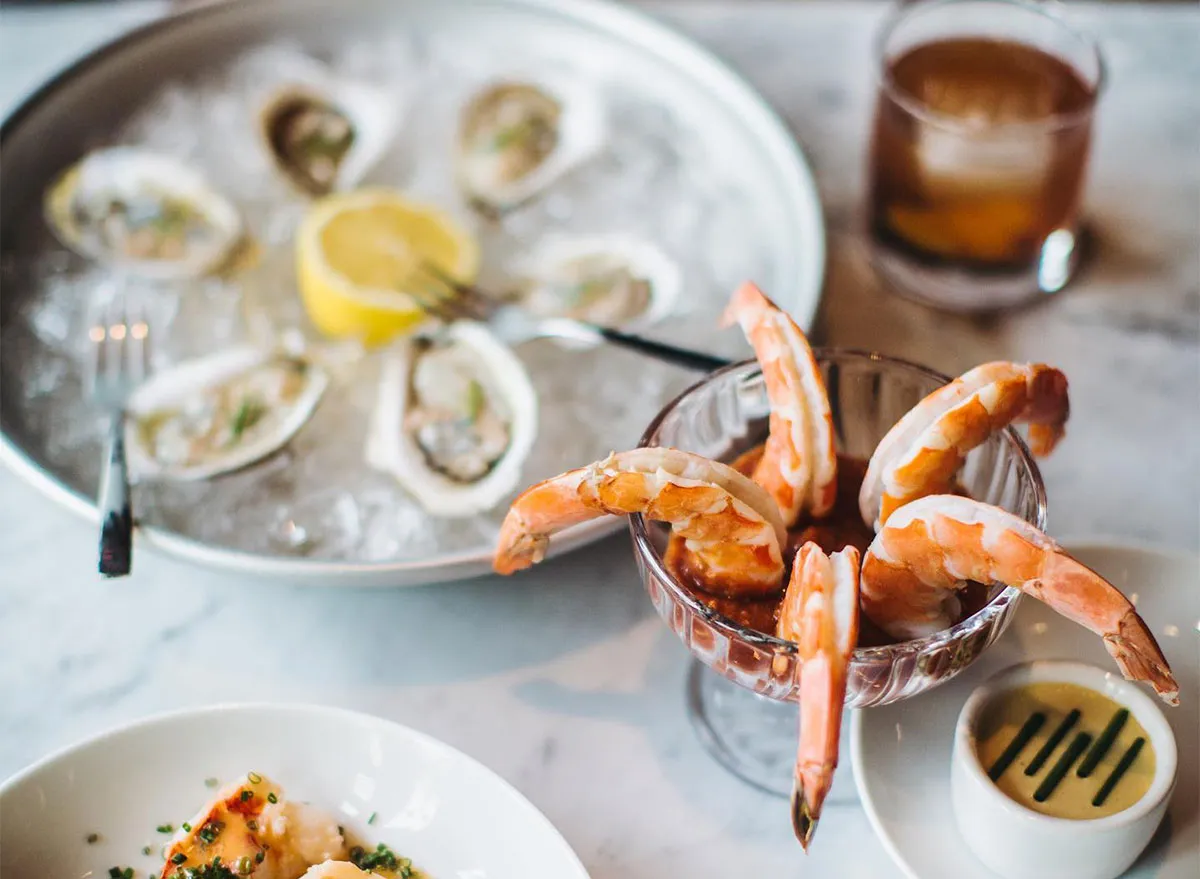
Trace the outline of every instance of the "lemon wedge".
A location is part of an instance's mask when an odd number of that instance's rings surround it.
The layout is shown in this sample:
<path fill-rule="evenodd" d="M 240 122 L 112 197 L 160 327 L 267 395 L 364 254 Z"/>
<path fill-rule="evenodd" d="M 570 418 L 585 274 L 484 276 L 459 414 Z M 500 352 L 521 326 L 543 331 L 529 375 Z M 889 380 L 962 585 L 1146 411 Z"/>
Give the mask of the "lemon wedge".
<path fill-rule="evenodd" d="M 479 246 L 473 237 L 440 209 L 409 200 L 403 193 L 385 189 L 365 189 L 344 193 L 335 193 L 314 202 L 303 219 L 296 236 L 297 275 L 301 299 L 311 321 L 324 334 L 337 338 L 355 338 L 374 346 L 415 328 L 425 317 L 408 292 L 417 284 L 430 284 L 427 274 L 418 272 L 421 262 L 434 266 L 444 274 L 466 283 L 474 281 L 479 269 Z"/>

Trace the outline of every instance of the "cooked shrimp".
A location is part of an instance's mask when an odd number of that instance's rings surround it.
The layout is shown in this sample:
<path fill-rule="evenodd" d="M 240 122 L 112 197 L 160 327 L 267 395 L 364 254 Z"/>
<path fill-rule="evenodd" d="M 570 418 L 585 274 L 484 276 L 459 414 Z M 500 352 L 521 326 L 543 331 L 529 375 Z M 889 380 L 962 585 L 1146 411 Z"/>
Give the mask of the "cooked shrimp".
<path fill-rule="evenodd" d="M 860 510 L 865 522 L 879 529 L 895 509 L 922 496 L 951 492 L 955 476 L 970 450 L 983 443 L 992 433 L 1014 422 L 1030 423 L 1030 447 L 1037 456 L 1049 454 L 1062 437 L 1069 412 L 1067 380 L 1061 371 L 1045 365 L 996 362 L 978 366 L 924 398 L 891 428 L 874 451 L 860 490 Z"/>
<path fill-rule="evenodd" d="M 787 313 L 781 310 L 752 283 L 745 283 L 734 293 L 722 319 L 722 325 L 740 324 L 760 363 L 770 405 L 769 432 L 763 453 L 751 476 L 772 495 L 780 509 L 789 528 L 805 510 L 818 519 L 829 512 L 836 498 L 837 466 L 830 406 L 822 375 L 803 332 Z"/>
<path fill-rule="evenodd" d="M 1030 524 L 1003 510 L 958 495 L 929 495 L 895 511 L 871 544 L 864 560 L 861 581 L 862 612 L 893 637 L 908 639 L 946 629 L 959 614 L 955 592 L 968 581 L 1013 586 L 1049 605 L 1054 610 L 1099 635 L 1126 678 L 1148 682 L 1165 701 L 1177 705 L 1178 686 L 1155 639 L 1128 599 L 1099 575 L 1065 553 L 1054 541 Z"/>
<path fill-rule="evenodd" d="M 731 467 L 694 454 L 668 448 L 642 448 L 611 455 L 603 460 L 544 481 L 528 489 L 515 500 L 502 525 L 493 564 L 497 573 L 508 574 L 528 567 L 544 558 L 551 535 L 569 526 L 607 514 L 620 515 L 639 513 L 650 519 L 670 524 L 674 533 L 686 542 L 696 579 L 712 593 L 745 595 L 778 593 L 783 579 L 782 547 L 786 545 L 786 532 L 776 505 L 763 489 Z"/>
<path fill-rule="evenodd" d="M 806 849 L 817 825 L 824 800 L 831 787 L 838 756 L 838 747 L 849 663 L 858 637 L 859 589 L 859 552 L 851 546 L 827 557 L 817 544 L 808 542 L 797 552 L 788 586 L 780 608 L 777 636 L 798 644 L 800 728 L 792 803 L 793 826 L 798 839 Z"/>

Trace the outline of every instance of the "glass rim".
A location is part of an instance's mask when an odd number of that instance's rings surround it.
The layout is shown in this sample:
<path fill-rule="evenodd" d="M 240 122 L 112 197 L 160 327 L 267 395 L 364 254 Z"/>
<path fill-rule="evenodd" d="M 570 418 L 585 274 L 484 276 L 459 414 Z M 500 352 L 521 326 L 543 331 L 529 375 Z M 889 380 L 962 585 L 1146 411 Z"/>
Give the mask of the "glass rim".
<path fill-rule="evenodd" d="M 774 655 L 795 655 L 799 648 L 792 642 L 740 625 L 731 618 L 709 607 L 687 590 L 669 570 L 650 538 L 647 521 L 641 513 L 629 516 L 629 527 L 636 555 L 650 568 L 652 576 L 672 593 L 672 600 L 681 603 L 727 637 L 770 651 Z M 850 663 L 887 659 L 897 652 L 922 652 L 931 647 L 952 641 L 1003 611 L 1022 593 L 1016 587 L 1006 586 L 977 611 L 946 629 L 918 638 L 872 647 L 855 647 Z M 844 347 L 813 347 L 813 354 L 818 363 L 834 360 L 866 360 L 917 373 L 945 384 L 954 379 L 944 374 L 911 361 L 863 349 Z M 687 388 L 664 406 L 647 427 L 638 442 L 638 448 L 645 447 L 666 418 L 682 401 L 701 388 L 730 374 L 750 368 L 761 375 L 757 360 L 752 358 L 733 363 L 709 374 Z M 1035 526 L 1044 532 L 1047 516 L 1047 501 L 1044 483 L 1035 459 L 1026 443 L 1013 427 L 1009 425 L 1001 433 L 1030 471 L 1037 510 Z"/>
<path fill-rule="evenodd" d="M 1094 114 L 1096 106 L 1107 87 L 1108 71 L 1104 56 L 1096 39 L 1073 25 L 1060 13 L 1057 4 L 1032 0 L 916 0 L 916 2 L 898 6 L 889 14 L 873 41 L 873 49 L 876 61 L 874 73 L 877 90 L 906 112 L 920 121 L 954 134 L 977 136 L 990 133 L 1019 133 L 1023 131 L 1052 132 L 1083 123 Z M 982 129 L 967 124 L 955 117 L 933 110 L 924 102 L 899 86 L 895 81 L 887 64 L 886 45 L 898 27 L 907 20 L 931 8 L 957 5 L 970 2 L 1013 7 L 1039 16 L 1053 23 L 1084 46 L 1094 58 L 1096 65 L 1096 77 L 1091 100 L 1085 107 L 1068 113 L 1057 113 L 1043 119 L 1015 122 L 999 122 Z M 1061 60 L 1058 53 L 1048 52 Z"/>

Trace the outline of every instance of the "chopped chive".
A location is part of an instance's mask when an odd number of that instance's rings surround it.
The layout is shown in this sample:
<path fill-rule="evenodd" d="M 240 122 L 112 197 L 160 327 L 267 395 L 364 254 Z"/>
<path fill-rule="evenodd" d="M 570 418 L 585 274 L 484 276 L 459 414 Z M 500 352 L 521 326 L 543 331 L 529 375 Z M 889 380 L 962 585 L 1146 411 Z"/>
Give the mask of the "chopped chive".
<path fill-rule="evenodd" d="M 143 847 L 141 851 L 144 856 L 150 856 L 152 853 L 152 847 L 147 845 Z"/>
<path fill-rule="evenodd" d="M 245 802 L 251 799 L 253 795 L 251 791 L 243 789 L 241 792 L 240 797 L 241 801 Z"/>
<path fill-rule="evenodd" d="M 251 819 L 246 822 L 247 828 L 252 831 L 258 831 L 258 826 L 255 820 Z"/>
<path fill-rule="evenodd" d="M 1075 736 L 1070 745 L 1035 791 L 1034 800 L 1039 803 L 1044 802 L 1048 799 L 1082 753 L 1090 745 L 1092 738 L 1090 734 L 1081 731 Z"/>
<path fill-rule="evenodd" d="M 211 788 L 215 788 L 219 783 L 217 778 L 213 777 L 210 777 L 205 779 L 204 783 L 206 787 Z"/>
<path fill-rule="evenodd" d="M 252 869 L 251 859 L 247 856 L 241 856 L 237 863 L 237 870 L 240 875 L 249 875 Z"/>
<path fill-rule="evenodd" d="M 190 823 L 184 822 L 181 826 L 185 832 L 191 832 L 192 826 Z"/>
<path fill-rule="evenodd" d="M 247 397 L 242 400 L 234 414 L 230 427 L 230 441 L 237 441 L 245 431 L 261 420 L 267 411 L 266 406 L 260 401 L 252 397 Z"/>
<path fill-rule="evenodd" d="M 1045 723 L 1046 715 L 1041 712 L 1034 712 L 1026 721 L 987 773 L 992 781 L 997 781 Z"/>
<path fill-rule="evenodd" d="M 159 825 L 156 829 L 158 833 L 168 834 L 174 832 L 174 826 L 168 823 Z M 185 830 L 188 829 L 186 825 L 184 825 Z"/>
<path fill-rule="evenodd" d="M 261 864 L 265 858 L 265 854 L 262 850 L 256 853 L 255 860 L 256 863 Z"/>
<path fill-rule="evenodd" d="M 368 825 L 372 825 L 375 823 L 377 816 L 377 812 L 372 812 L 370 816 L 368 817 L 367 821 Z"/>
<path fill-rule="evenodd" d="M 337 828 L 339 836 L 345 836 L 345 831 L 343 826 L 338 824 L 338 828 Z"/>
<path fill-rule="evenodd" d="M 171 857 L 171 862 L 176 865 L 179 865 L 183 863 L 187 860 L 187 856 L 184 853 L 180 852 Z"/>
<path fill-rule="evenodd" d="M 94 844 L 99 841 L 100 837 L 98 833 L 93 832 L 86 835 L 86 842 L 89 844 Z"/>
<path fill-rule="evenodd" d="M 467 387 L 466 406 L 467 419 L 472 423 L 477 421 L 484 408 L 486 401 L 486 395 L 483 387 L 481 383 L 475 380 L 471 380 Z"/>
<path fill-rule="evenodd" d="M 250 771 L 247 776 L 249 781 L 253 784 L 258 784 L 262 782 L 262 776 Z"/>
<path fill-rule="evenodd" d="M 278 798 L 275 793 L 271 792 L 268 795 L 267 799 L 269 803 L 274 804 L 278 802 Z"/>
<path fill-rule="evenodd" d="M 1036 755 L 1031 763 L 1026 768 L 1024 773 L 1028 776 L 1033 776 L 1039 771 L 1071 729 L 1077 723 L 1081 716 L 1080 710 L 1073 709 L 1064 719 Z"/>
<path fill-rule="evenodd" d="M 1131 745 L 1122 756 L 1116 767 L 1103 784 L 1091 802 L 1094 807 L 1102 806 L 1116 785 L 1132 765 L 1146 742 L 1144 737 L 1138 737 Z"/>
<path fill-rule="evenodd" d="M 110 879 L 121 879 L 123 873 L 122 868 L 114 866 L 110 868 L 108 872 Z"/>
<path fill-rule="evenodd" d="M 1077 776 L 1081 778 L 1089 777 L 1112 747 L 1116 739 L 1129 717 L 1129 711 L 1122 707 L 1113 716 L 1077 769 Z"/>

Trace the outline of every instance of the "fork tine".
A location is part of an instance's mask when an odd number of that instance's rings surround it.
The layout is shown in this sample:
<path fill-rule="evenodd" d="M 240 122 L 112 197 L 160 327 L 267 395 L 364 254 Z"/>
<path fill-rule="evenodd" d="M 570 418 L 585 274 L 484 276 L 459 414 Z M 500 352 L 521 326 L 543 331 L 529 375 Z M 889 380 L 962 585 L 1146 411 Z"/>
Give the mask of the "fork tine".
<path fill-rule="evenodd" d="M 422 260 L 420 266 L 426 274 L 434 279 L 443 287 L 449 290 L 456 306 L 461 315 L 476 320 L 485 320 L 490 316 L 493 306 L 490 298 L 481 293 L 472 286 L 461 282 L 451 276 L 439 267 L 427 261 Z"/>
<path fill-rule="evenodd" d="M 127 366 L 131 377 L 135 383 L 139 383 L 144 379 L 147 372 L 147 340 L 149 328 L 143 305 L 139 298 L 135 297 L 131 302 L 127 302 L 126 321 L 128 328 L 128 342 L 126 346 Z"/>

